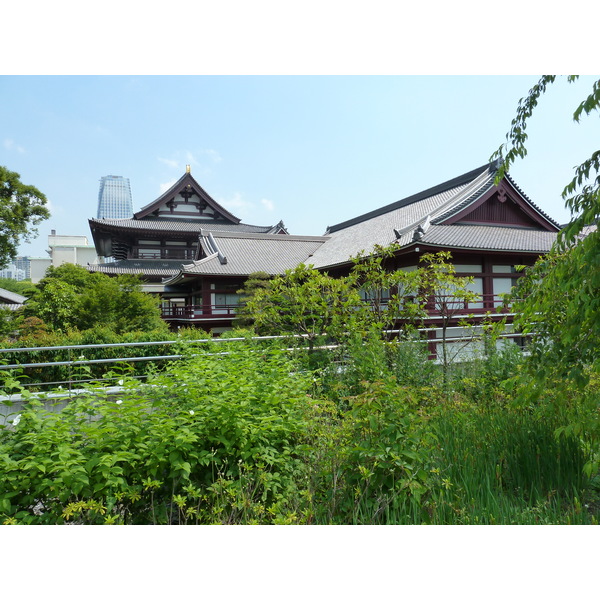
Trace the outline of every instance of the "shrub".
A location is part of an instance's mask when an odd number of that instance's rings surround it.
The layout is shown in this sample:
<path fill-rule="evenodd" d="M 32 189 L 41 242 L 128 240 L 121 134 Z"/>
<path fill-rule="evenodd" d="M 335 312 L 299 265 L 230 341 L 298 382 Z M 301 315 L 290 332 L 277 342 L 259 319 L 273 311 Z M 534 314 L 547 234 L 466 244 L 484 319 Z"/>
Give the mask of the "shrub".
<path fill-rule="evenodd" d="M 140 523 L 295 522 L 302 517 L 297 511 L 301 497 L 298 485 L 306 468 L 298 453 L 311 401 L 306 394 L 308 379 L 295 371 L 288 358 L 277 352 L 258 354 L 243 350 L 223 358 L 201 354 L 177 366 L 170 380 L 159 378 L 145 388 L 132 387 L 118 399 L 90 395 L 73 401 L 58 415 L 33 404 L 21 414 L 17 425 L 0 433 L 0 512 L 9 523 L 62 523 L 68 520 L 91 523 Z"/>

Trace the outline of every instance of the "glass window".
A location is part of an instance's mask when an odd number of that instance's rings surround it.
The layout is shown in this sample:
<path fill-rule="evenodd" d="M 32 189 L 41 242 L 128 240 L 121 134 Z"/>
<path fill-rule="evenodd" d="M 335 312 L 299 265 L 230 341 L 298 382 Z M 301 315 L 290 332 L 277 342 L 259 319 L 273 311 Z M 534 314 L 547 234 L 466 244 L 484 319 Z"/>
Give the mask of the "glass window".
<path fill-rule="evenodd" d="M 504 273 L 508 274 L 517 272 L 514 265 L 493 265 L 492 268 L 492 272 L 495 273 Z"/>
<path fill-rule="evenodd" d="M 506 294 L 510 294 L 512 289 L 516 284 L 519 278 L 509 278 L 505 277 L 503 278 L 493 278 L 493 283 L 494 305 L 501 305 L 503 302 L 501 295 Z"/>
<path fill-rule="evenodd" d="M 456 273 L 482 273 L 482 264 L 456 264 L 454 266 Z"/>
<path fill-rule="evenodd" d="M 467 285 L 468 290 L 476 293 L 480 299 L 479 301 L 469 303 L 467 308 L 474 309 L 483 309 L 483 303 L 482 299 L 483 293 L 483 278 L 475 278 L 472 282 Z"/>
<path fill-rule="evenodd" d="M 233 293 L 214 293 L 216 294 L 211 294 L 213 307 L 213 314 L 230 314 L 231 310 L 229 309 L 236 307 L 240 301 L 240 295 Z"/>

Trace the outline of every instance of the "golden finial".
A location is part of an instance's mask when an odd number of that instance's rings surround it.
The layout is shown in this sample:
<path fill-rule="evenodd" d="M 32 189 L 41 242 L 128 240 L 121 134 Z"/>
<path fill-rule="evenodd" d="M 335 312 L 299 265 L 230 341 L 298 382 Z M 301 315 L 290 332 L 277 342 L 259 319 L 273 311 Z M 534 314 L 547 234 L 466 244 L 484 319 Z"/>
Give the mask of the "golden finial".
<path fill-rule="evenodd" d="M 186 173 L 191 173 L 191 167 L 190 165 L 186 165 Z"/>

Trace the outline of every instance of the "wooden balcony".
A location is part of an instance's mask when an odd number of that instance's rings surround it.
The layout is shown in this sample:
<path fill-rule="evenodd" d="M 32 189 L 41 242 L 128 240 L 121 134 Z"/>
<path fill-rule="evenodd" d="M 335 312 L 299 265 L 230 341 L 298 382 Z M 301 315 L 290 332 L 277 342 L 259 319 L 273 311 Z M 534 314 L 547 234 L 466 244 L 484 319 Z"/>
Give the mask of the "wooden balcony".
<path fill-rule="evenodd" d="M 195 253 L 194 249 L 188 248 L 170 248 L 152 249 L 134 248 L 131 253 L 131 257 L 136 259 L 153 260 L 187 260 L 194 261 Z"/>
<path fill-rule="evenodd" d="M 451 295 L 439 297 L 428 303 L 426 307 L 430 315 L 443 313 L 470 314 L 480 314 L 490 312 L 504 313 L 510 310 L 510 306 L 504 300 L 503 295 L 485 294 L 480 294 L 476 299 L 466 302 L 460 300 Z"/>
<path fill-rule="evenodd" d="M 447 314 L 452 313 L 457 315 L 482 314 L 489 312 L 493 312 L 504 313 L 510 310 L 510 306 L 506 304 L 502 296 L 491 294 L 480 294 L 476 299 L 466 302 L 456 298 L 451 295 L 438 297 L 429 301 L 425 306 L 427 313 L 431 316 L 439 315 L 442 313 Z M 387 307 L 387 301 L 380 302 L 380 309 L 385 310 Z M 363 301 L 374 305 L 373 301 L 367 299 Z"/>
<path fill-rule="evenodd" d="M 185 306 L 172 306 L 162 307 L 162 319 L 169 321 L 194 321 L 217 320 L 226 320 L 235 318 L 237 306 L 231 305 L 187 305 Z"/>
<path fill-rule="evenodd" d="M 435 302 L 431 302 L 425 307 L 430 318 L 439 317 L 441 313 L 446 314 L 450 313 L 458 318 L 468 315 L 481 316 L 487 313 L 505 314 L 510 311 L 510 307 L 506 306 L 502 297 L 491 294 L 478 296 L 478 300 L 467 303 L 457 300 L 452 296 L 440 298 Z M 181 321 L 196 322 L 218 320 L 233 320 L 240 305 L 206 304 L 202 305 L 170 306 L 162 307 L 162 318 L 168 321 Z M 381 307 L 384 311 L 387 306 L 384 302 Z"/>

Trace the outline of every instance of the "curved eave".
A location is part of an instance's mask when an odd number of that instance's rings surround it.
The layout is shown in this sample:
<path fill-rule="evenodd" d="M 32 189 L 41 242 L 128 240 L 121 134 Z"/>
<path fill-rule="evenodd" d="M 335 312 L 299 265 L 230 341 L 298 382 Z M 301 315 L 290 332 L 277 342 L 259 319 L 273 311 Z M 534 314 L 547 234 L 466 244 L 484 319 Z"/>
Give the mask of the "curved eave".
<path fill-rule="evenodd" d="M 505 174 L 504 180 L 514 189 L 517 194 L 521 196 L 534 211 L 556 231 L 560 231 L 561 227 L 559 223 L 553 219 L 543 211 L 525 194 L 512 178 L 509 174 Z"/>
<path fill-rule="evenodd" d="M 185 279 L 186 279 L 186 274 L 180 271 L 178 274 L 169 278 L 164 279 L 162 282 L 165 287 L 178 284 L 179 283 Z"/>
<path fill-rule="evenodd" d="M 101 220 L 89 219 L 89 224 L 92 235 L 95 240 L 95 234 L 129 234 L 133 235 L 146 234 L 153 235 L 167 233 L 170 235 L 197 236 L 199 231 L 199 227 L 205 225 L 201 222 L 195 222 L 191 223 L 183 220 L 161 221 L 143 220 L 135 221 L 136 225 L 132 226 L 127 223 L 105 222 Z M 161 223 L 167 222 L 174 226 L 168 227 L 157 227 L 156 222 Z M 191 227 L 186 227 L 186 225 L 191 225 Z"/>
<path fill-rule="evenodd" d="M 449 251 L 466 252 L 489 253 L 516 254 L 516 255 L 529 254 L 537 256 L 548 252 L 548 250 L 534 249 L 522 249 L 484 248 L 473 246 L 468 246 L 448 245 L 432 243 L 415 242 L 402 247 L 398 255 L 410 254 L 417 251 L 421 254 L 430 251 L 435 252 L 445 250 Z"/>

